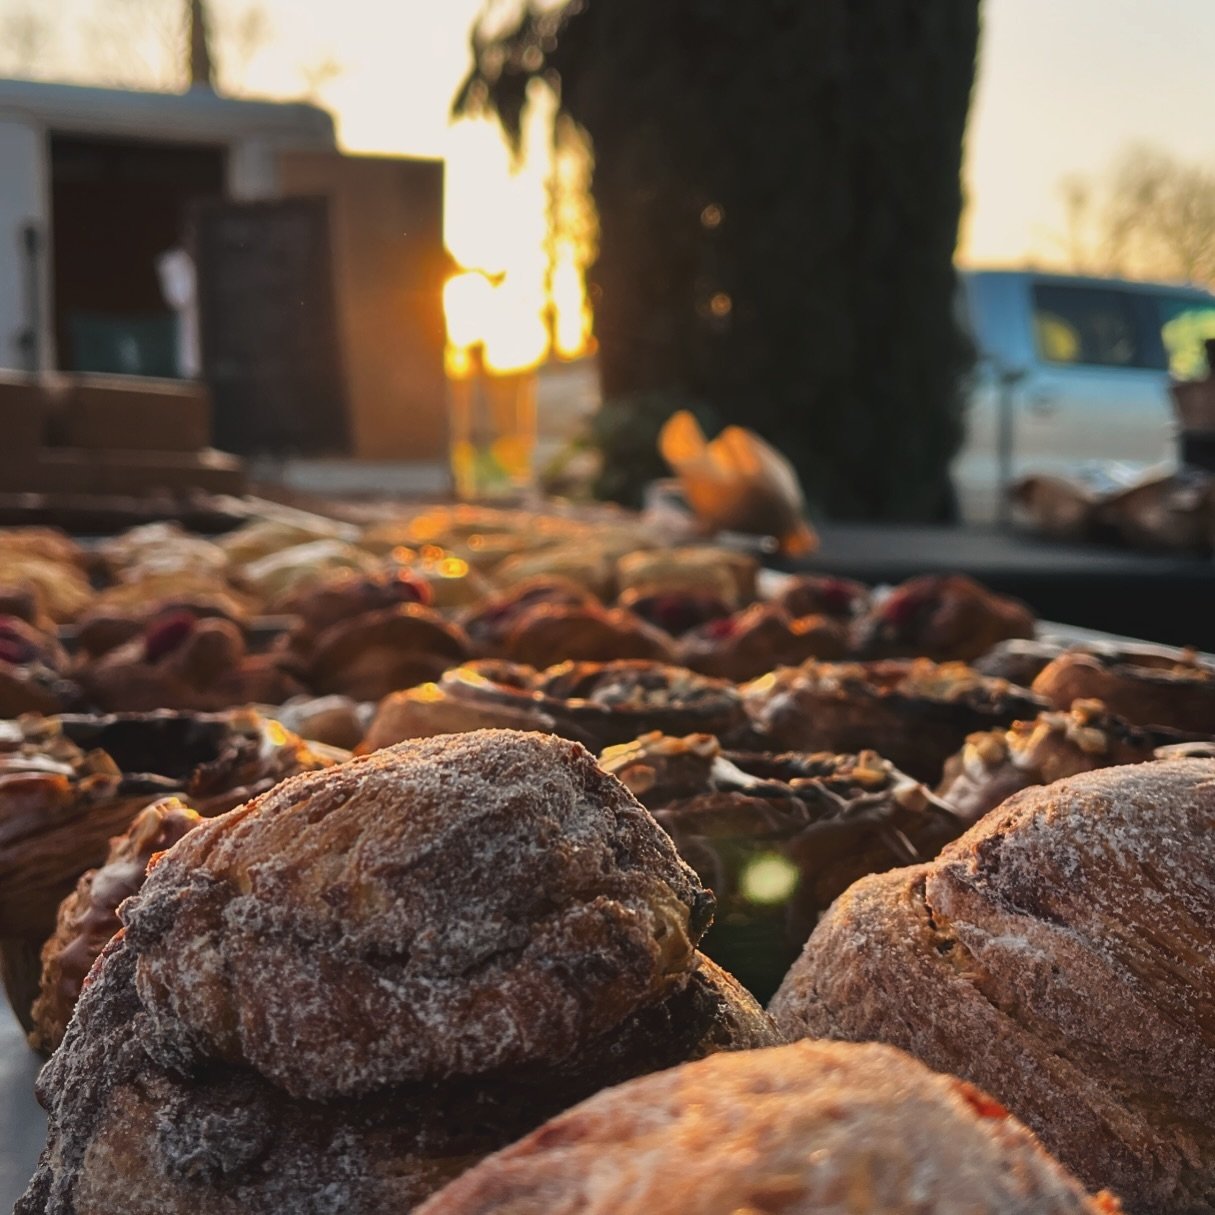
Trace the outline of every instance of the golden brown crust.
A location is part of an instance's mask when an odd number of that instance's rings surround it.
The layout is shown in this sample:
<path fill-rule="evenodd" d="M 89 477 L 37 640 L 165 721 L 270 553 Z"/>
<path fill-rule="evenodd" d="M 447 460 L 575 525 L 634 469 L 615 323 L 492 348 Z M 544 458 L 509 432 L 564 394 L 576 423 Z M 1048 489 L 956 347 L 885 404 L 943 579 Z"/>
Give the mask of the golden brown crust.
<path fill-rule="evenodd" d="M 1175 659 L 1148 651 L 1113 651 L 1098 653 L 1065 653 L 1054 660 L 1034 679 L 1033 690 L 1056 708 L 1067 708 L 1077 699 L 1101 700 L 1108 709 L 1135 724 L 1160 726 L 1207 735 L 1215 734 L 1215 669 L 1189 652 L 1178 652 Z"/>
<path fill-rule="evenodd" d="M 418 1215 L 736 1215 L 775 1212 L 793 1215 L 917 1212 L 927 1215 L 1011 1215 L 1114 1214 L 1119 1206 L 1107 1196 L 1092 1197 L 1045 1153 L 1031 1134 L 985 1095 L 951 1077 L 935 1075 L 910 1058 L 887 1047 L 805 1042 L 769 1050 L 718 1056 L 610 1089 L 551 1121 L 533 1134 L 485 1161 L 432 1198 Z"/>
<path fill-rule="evenodd" d="M 410 603 L 364 613 L 350 621 L 335 623 L 321 632 L 312 645 L 306 661 L 306 679 L 314 693 L 344 695 L 359 701 L 376 701 L 396 691 L 435 679 L 444 671 L 468 659 L 471 649 L 462 631 L 429 608 Z"/>
<path fill-rule="evenodd" d="M 252 803 L 193 832 L 152 871 L 140 899 L 126 915 L 128 936 L 139 948 L 138 990 L 159 1031 L 151 1052 L 169 1062 L 185 1054 L 250 1065 L 295 1095 L 320 1097 L 364 1091 L 378 1084 L 480 1073 L 537 1060 L 560 1061 L 640 1004 L 657 1001 L 686 981 L 692 948 L 707 925 L 712 901 L 644 810 L 577 745 L 541 735 L 491 731 L 402 744 L 319 774 L 288 780 Z M 317 991 L 342 992 L 341 999 L 316 999 Z"/>
<path fill-rule="evenodd" d="M 154 865 L 142 891 L 123 906 L 126 926 L 94 967 L 64 1041 L 40 1079 L 39 1093 L 51 1116 L 47 1148 L 18 1212 L 43 1215 L 120 1210 L 126 1215 L 256 1215 L 300 1211 L 362 1215 L 410 1208 L 458 1171 L 604 1085 L 718 1051 L 771 1045 L 778 1040 L 770 1019 L 736 983 L 693 950 L 711 902 L 652 819 L 576 745 L 536 735 L 489 732 L 395 748 L 335 770 L 336 780 L 288 781 L 260 800 L 195 829 Z"/>
<path fill-rule="evenodd" d="M 842 896 L 824 918 L 771 1006 L 778 1023 L 788 1035 L 886 1041 L 987 1088 L 1033 1128 L 1060 1160 L 1091 1185 L 1106 1184 L 1118 1191 L 1133 1211 L 1178 1213 L 1210 1210 L 1215 1198 L 1215 907 L 1209 877 L 1215 870 L 1215 762 L 1193 759 L 1106 769 L 1018 793 L 927 865 L 863 879 Z"/>
<path fill-rule="evenodd" d="M 517 617 L 501 645 L 501 656 L 510 661 L 542 668 L 566 660 L 602 662 L 624 660 L 673 661 L 675 648 L 669 636 L 627 610 L 619 608 L 608 609 L 592 604 L 574 605 L 549 602 L 531 606 Z"/>

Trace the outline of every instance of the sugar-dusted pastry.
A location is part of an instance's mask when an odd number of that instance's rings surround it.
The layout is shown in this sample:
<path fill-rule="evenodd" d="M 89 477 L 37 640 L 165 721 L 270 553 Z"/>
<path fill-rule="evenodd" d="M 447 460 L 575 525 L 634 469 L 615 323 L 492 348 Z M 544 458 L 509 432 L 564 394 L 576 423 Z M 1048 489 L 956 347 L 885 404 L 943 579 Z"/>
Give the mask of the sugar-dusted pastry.
<path fill-rule="evenodd" d="M 713 902 L 646 811 L 577 744 L 533 734 L 493 731 L 406 744 L 303 779 L 291 779 L 232 813 L 199 825 L 154 864 L 140 891 L 122 907 L 125 932 L 110 943 L 92 972 L 62 1044 L 38 1083 L 51 1119 L 46 1150 L 18 1212 L 45 1215 L 120 1210 L 126 1215 L 406 1211 L 483 1155 L 606 1085 L 714 1052 L 776 1043 L 770 1020 L 734 981 L 695 952 Z"/>
<path fill-rule="evenodd" d="M 768 740 L 768 750 L 855 752 L 872 749 L 918 780 L 936 783 L 946 760 L 960 748 L 969 734 L 1035 716 L 1047 705 L 1044 700 L 1003 680 L 981 676 L 962 663 L 938 664 L 925 660 L 860 663 L 808 663 L 756 679 L 742 690 L 757 731 Z"/>
<path fill-rule="evenodd" d="M 965 1082 L 930 1071 L 902 1052 L 884 1046 L 802 1042 L 770 1049 L 715 1057 L 627 1083 L 597 1095 L 485 1161 L 433 1197 L 417 1215 L 816 1215 L 1115 1215 L 1121 1208 L 1110 1194 L 1090 1195 L 1001 1104 Z"/>
<path fill-rule="evenodd" d="M 907 1050 L 929 1066 L 978 1083 L 1031 1127 L 1060 1161 L 1090 1186 L 1108 1185 L 1132 1211 L 1179 1215 L 1215 1209 L 1215 841 L 1215 760 L 1181 759 L 1102 769 L 1017 793 L 929 863 L 862 879 L 839 898 L 814 932 L 770 1008 L 789 1035 L 886 1042 Z"/>
<path fill-rule="evenodd" d="M 723 750 L 716 738 L 702 734 L 679 738 L 654 733 L 605 751 L 600 762 L 649 808 L 718 900 L 718 917 L 701 946 L 763 1000 L 772 995 L 822 913 L 837 896 L 861 875 L 929 859 L 964 830 L 965 823 L 950 806 L 871 751 L 859 755 L 805 754 L 766 755 Z"/>
<path fill-rule="evenodd" d="M 859 657 L 870 659 L 912 657 L 926 657 L 938 661 L 970 661 L 988 652 L 996 643 L 1012 638 L 1033 638 L 1036 620 L 1032 611 L 1019 601 L 993 593 L 965 575 L 926 575 L 907 581 L 878 599 L 854 627 L 854 649 Z"/>

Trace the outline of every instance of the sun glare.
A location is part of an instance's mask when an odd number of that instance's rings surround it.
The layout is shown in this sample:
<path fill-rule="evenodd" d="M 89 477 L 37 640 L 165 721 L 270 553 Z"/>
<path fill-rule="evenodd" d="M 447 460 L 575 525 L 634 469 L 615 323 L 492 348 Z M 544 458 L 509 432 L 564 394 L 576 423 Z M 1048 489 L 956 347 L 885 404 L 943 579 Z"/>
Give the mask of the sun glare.
<path fill-rule="evenodd" d="M 533 105 L 521 160 L 514 165 L 495 124 L 485 121 L 463 121 L 451 127 L 447 159 L 447 243 L 457 262 L 470 269 L 453 277 L 445 286 L 444 306 L 448 330 L 447 372 L 460 379 L 478 368 L 472 348 L 481 347 L 484 368 L 494 374 L 509 374 L 534 368 L 551 355 L 570 360 L 588 352 L 590 327 L 583 272 L 588 257 L 573 239 L 553 240 L 549 232 L 553 160 L 548 124 L 553 120 L 552 105 Z"/>

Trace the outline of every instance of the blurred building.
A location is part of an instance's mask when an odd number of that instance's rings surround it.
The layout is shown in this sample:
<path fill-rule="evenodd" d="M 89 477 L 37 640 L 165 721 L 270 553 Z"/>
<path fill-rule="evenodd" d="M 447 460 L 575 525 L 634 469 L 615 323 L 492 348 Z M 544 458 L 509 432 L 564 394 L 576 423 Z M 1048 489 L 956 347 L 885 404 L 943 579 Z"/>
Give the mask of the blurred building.
<path fill-rule="evenodd" d="M 387 459 L 432 459 L 445 446 L 442 287 L 447 268 L 442 232 L 443 166 L 437 161 L 346 156 L 337 149 L 332 118 L 316 105 L 233 99 L 201 87 L 174 95 L 0 79 L 0 367 L 35 373 L 93 374 L 179 379 L 199 374 L 209 390 L 213 435 L 219 446 L 245 454 L 341 451 Z"/>

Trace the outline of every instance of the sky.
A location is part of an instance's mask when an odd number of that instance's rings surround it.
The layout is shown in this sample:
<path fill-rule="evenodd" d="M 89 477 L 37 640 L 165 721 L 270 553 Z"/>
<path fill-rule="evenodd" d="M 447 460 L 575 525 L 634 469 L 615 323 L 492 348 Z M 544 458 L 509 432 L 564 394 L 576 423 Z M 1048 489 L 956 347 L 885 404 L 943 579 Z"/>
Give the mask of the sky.
<path fill-rule="evenodd" d="M 1215 127 L 1207 117 L 1215 48 L 1215 0 L 985 0 L 979 74 L 966 144 L 964 182 L 968 202 L 958 257 L 972 264 L 1048 263 L 1061 255 L 1064 218 L 1060 181 L 1069 174 L 1099 175 L 1127 143 L 1150 141 L 1186 158 L 1215 162 Z M 463 264 L 508 273 L 506 296 L 532 290 L 543 277 L 544 181 L 547 164 L 537 155 L 521 174 L 512 175 L 509 157 L 489 123 L 450 125 L 450 101 L 469 64 L 468 31 L 485 0 L 209 0 L 218 26 L 217 55 L 239 92 L 295 97 L 308 90 L 337 117 L 340 140 L 349 150 L 445 157 L 448 167 L 447 235 L 452 251 Z M 38 66 L 42 75 L 82 78 L 156 71 L 184 0 L 0 0 L 0 72 L 4 72 L 3 22 L 33 12 L 43 24 Z M 249 12 L 257 5 L 264 19 L 249 26 Z M 257 35 L 244 40 L 232 33 L 244 27 Z"/>

